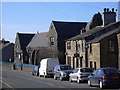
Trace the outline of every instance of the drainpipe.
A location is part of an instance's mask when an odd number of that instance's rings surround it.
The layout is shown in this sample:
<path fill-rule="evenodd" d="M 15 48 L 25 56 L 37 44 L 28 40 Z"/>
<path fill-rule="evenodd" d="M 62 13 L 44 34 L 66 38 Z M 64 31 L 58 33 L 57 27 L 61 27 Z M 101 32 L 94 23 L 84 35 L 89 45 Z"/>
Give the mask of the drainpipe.
<path fill-rule="evenodd" d="M 88 43 L 87 45 L 85 41 L 85 67 L 88 67 Z"/>

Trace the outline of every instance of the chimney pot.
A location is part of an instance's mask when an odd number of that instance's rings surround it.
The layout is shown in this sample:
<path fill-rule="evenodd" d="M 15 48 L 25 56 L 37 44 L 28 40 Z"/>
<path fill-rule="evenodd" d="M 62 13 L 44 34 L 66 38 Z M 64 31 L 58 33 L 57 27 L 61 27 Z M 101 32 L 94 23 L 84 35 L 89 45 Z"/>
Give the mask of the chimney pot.
<path fill-rule="evenodd" d="M 114 12 L 114 8 L 112 8 L 112 12 Z"/>
<path fill-rule="evenodd" d="M 106 8 L 104 8 L 104 12 L 106 12 Z"/>
<path fill-rule="evenodd" d="M 109 8 L 107 8 L 107 12 L 109 12 Z"/>

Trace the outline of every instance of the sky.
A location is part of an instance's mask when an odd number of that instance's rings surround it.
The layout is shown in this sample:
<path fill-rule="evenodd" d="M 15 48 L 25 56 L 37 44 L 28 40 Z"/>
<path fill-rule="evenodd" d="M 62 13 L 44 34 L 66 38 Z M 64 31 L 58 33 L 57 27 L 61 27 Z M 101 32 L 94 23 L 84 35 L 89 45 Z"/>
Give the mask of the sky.
<path fill-rule="evenodd" d="M 2 34 L 2 38 L 5 38 L 3 39 L 8 40 L 14 43 L 15 41 L 16 34 L 17 32 L 24 33 L 34 33 L 36 34 L 38 32 L 48 32 L 49 30 L 50 25 L 53 20 L 55 21 L 59 21 L 76 22 L 89 22 L 91 21 L 94 14 L 99 12 L 102 14 L 104 8 L 108 8 L 112 9 L 113 8 L 117 9 L 118 7 L 118 2 L 9 2 L 5 1 L 3 2 L 2 3 L 2 12 L 1 16 Z M 118 12 L 117 15 L 118 17 Z"/>

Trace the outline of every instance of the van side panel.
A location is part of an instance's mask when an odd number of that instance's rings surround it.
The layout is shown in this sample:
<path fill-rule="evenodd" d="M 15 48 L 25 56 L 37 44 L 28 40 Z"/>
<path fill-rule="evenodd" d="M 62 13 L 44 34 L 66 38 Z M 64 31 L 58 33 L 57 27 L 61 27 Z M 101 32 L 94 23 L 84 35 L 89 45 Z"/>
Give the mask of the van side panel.
<path fill-rule="evenodd" d="M 59 63 L 58 59 L 48 59 L 47 68 L 48 71 L 53 71 L 55 66 L 58 65 L 59 65 Z"/>
<path fill-rule="evenodd" d="M 40 75 L 45 75 L 43 74 L 47 75 L 49 73 L 53 73 L 54 69 L 55 66 L 58 65 L 59 65 L 59 60 L 56 58 L 48 58 L 46 59 L 42 59 L 40 63 L 40 67 L 39 71 Z"/>

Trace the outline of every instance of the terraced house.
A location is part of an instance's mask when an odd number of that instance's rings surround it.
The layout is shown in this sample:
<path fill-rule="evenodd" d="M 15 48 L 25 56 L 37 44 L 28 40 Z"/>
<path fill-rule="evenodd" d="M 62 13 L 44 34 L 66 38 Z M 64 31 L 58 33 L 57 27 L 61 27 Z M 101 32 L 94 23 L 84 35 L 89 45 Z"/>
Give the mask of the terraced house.
<path fill-rule="evenodd" d="M 116 13 L 115 13 L 113 8 L 112 11 L 109 11 L 109 9 L 104 9 L 103 16 L 103 24 L 102 26 L 98 26 L 86 32 L 81 35 L 76 36 L 67 40 L 66 43 L 66 60 L 67 64 L 70 64 L 73 68 L 80 67 L 91 67 L 95 69 L 97 68 L 106 67 L 113 67 L 120 68 L 119 65 L 120 62 L 119 57 L 119 50 L 118 50 L 120 46 L 119 41 L 120 26 L 120 22 L 116 22 Z"/>

